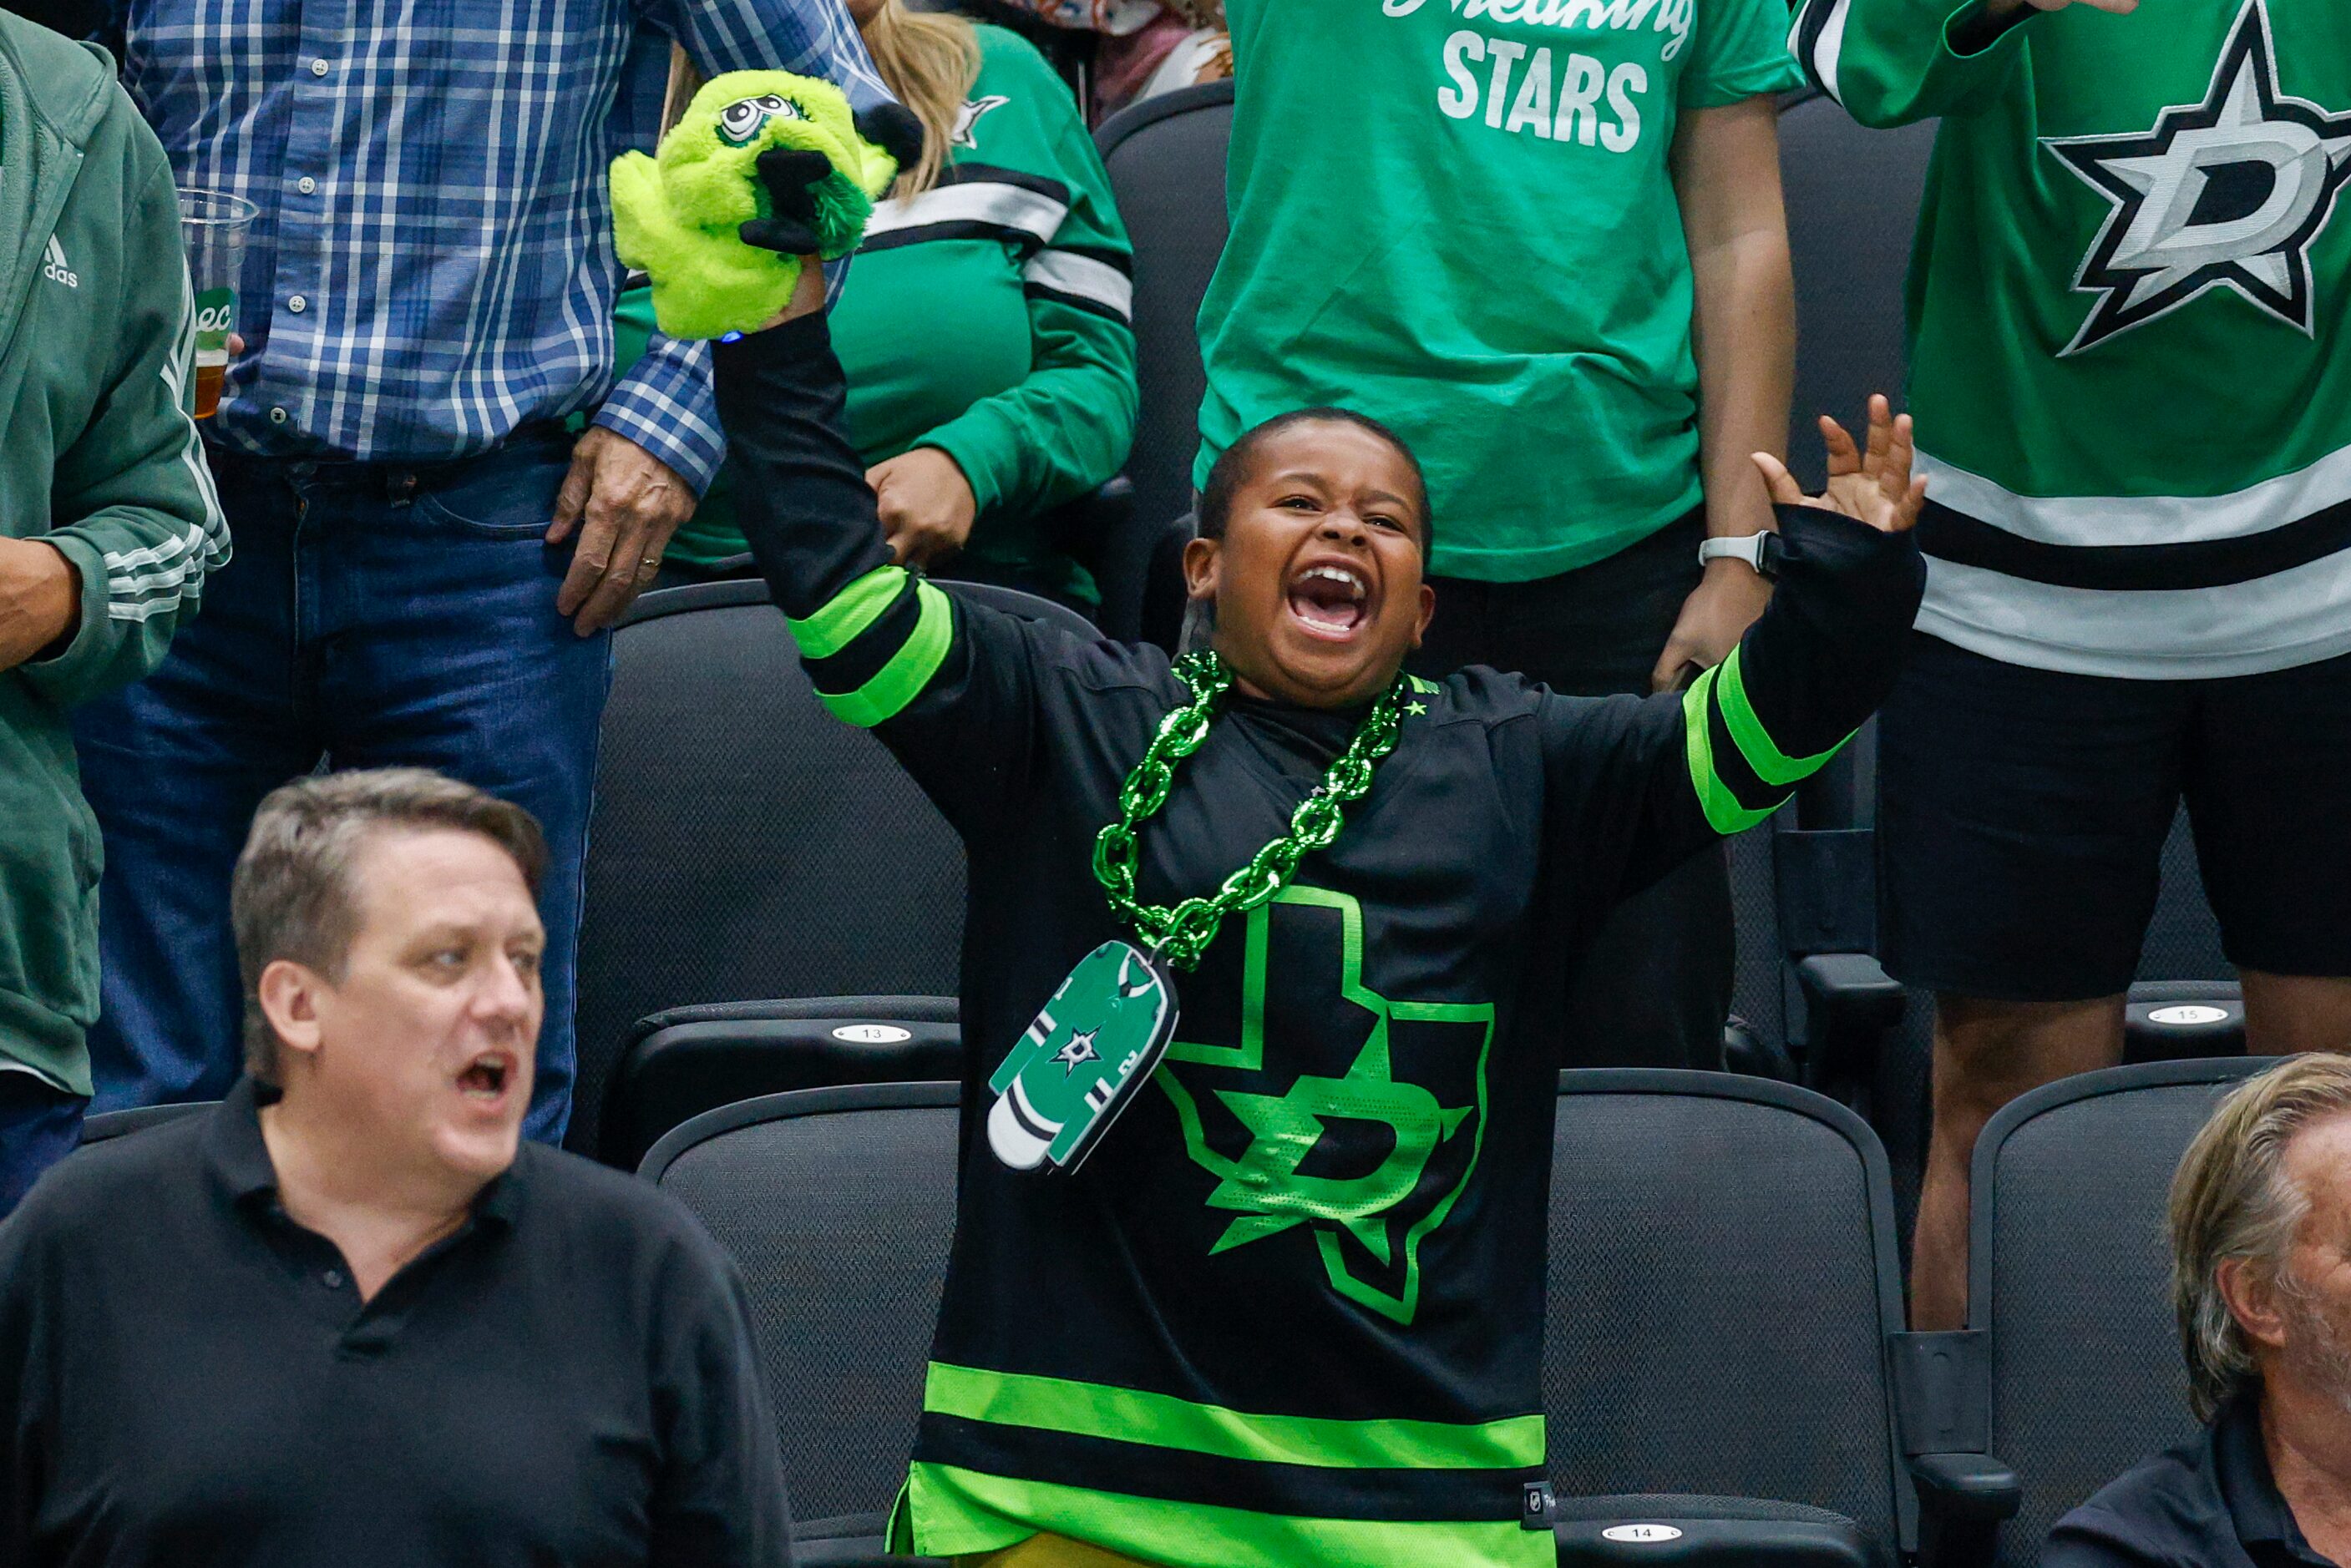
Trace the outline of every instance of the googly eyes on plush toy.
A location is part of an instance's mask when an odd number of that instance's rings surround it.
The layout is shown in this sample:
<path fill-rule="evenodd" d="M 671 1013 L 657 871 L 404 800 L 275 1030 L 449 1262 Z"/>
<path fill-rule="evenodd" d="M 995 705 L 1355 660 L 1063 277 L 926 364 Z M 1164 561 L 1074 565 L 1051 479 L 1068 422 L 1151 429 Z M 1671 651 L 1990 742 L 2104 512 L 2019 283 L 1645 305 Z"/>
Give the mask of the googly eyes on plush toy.
<path fill-rule="evenodd" d="M 719 136 L 732 146 L 744 146 L 752 141 L 770 119 L 805 119 L 806 116 L 796 104 L 778 95 L 764 95 L 729 104 L 720 111 L 718 130 Z"/>

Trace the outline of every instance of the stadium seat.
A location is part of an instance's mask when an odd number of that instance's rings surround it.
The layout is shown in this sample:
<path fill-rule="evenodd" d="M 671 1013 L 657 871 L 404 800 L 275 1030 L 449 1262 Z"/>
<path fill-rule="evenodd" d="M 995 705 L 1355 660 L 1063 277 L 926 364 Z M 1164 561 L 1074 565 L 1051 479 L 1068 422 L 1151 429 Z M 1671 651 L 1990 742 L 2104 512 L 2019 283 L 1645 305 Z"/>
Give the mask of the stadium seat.
<path fill-rule="evenodd" d="M 1228 80 L 1181 89 L 1132 106 L 1107 119 L 1095 135 L 1134 249 L 1134 317 L 1140 373 L 1140 406 L 1135 441 L 1126 471 L 1135 490 L 1134 524 L 1104 546 L 1102 626 L 1113 636 L 1171 646 L 1181 614 L 1179 521 L 1190 514 L 1193 462 L 1198 447 L 1197 415 L 1205 387 L 1196 327 L 1198 311 L 1227 236 L 1226 157 L 1233 110 L 1233 85 Z"/>
<path fill-rule="evenodd" d="M 1883 1150 L 1851 1110 L 1802 1088 L 1712 1073 L 1593 1069 L 1562 1073 L 1554 1141 L 1544 1383 L 1563 1563 L 1644 1562 L 1642 1540 L 1605 1542 L 1601 1527 L 1660 1526 L 1682 1531 L 1683 1562 L 1891 1564 L 1915 1550 L 1923 1564 L 1977 1562 L 1989 1542 L 1989 1517 L 2013 1504 L 2013 1480 L 1982 1456 L 1938 1452 L 1932 1429 L 1906 1425 L 1886 1356 L 1903 1324 L 1891 1197 Z"/>
<path fill-rule="evenodd" d="M 2000 1568 L 2033 1568 L 2053 1521 L 2134 1463 L 2194 1432 L 2173 1310 L 2165 1214 L 2170 1179 L 2188 1143 L 2230 1086 L 2272 1062 L 2241 1058 L 2134 1064 L 2070 1078 L 2022 1096 L 1991 1120 L 1973 1155 L 1969 1332 L 1910 1338 L 1943 1342 L 1951 1390 L 1947 1397 L 1984 1445 L 2015 1466 L 2024 1487 L 2022 1512 L 2001 1533 Z"/>
<path fill-rule="evenodd" d="M 943 1083 L 829 1088 L 770 1096 L 708 1113 L 672 1131 L 648 1154 L 639 1172 L 684 1202 L 737 1262 L 746 1277 L 777 1414 L 788 1491 L 795 1514 L 794 1563 L 840 1567 L 914 1561 L 882 1555 L 883 1528 L 911 1452 L 955 1218 L 958 1123 L 956 1085 Z"/>
<path fill-rule="evenodd" d="M 175 1121 L 183 1116 L 207 1110 L 219 1102 L 201 1101 L 131 1108 L 89 1116 L 83 1122 L 79 1141 L 84 1146 L 126 1136 Z"/>
<path fill-rule="evenodd" d="M 763 583 L 726 581 L 645 594 L 615 633 L 613 685 L 602 722 L 596 810 L 587 866 L 578 1018 L 579 1076 L 567 1145 L 586 1153 L 601 1148 L 606 1087 L 639 1020 L 672 1008 L 768 998 L 946 996 L 956 992 L 965 893 L 962 851 L 951 829 L 877 741 L 823 711 Z M 1096 636 L 1075 612 L 1011 590 L 954 583 L 951 593 Z"/>
<path fill-rule="evenodd" d="M 964 1075 L 957 1002 L 954 997 L 866 996 L 722 1003 L 667 1010 L 637 1022 L 611 1082 L 598 1157 L 618 1168 L 634 1168 L 660 1137 L 701 1113 L 747 1099 L 791 1091 L 846 1085 L 956 1080 Z"/>
<path fill-rule="evenodd" d="M 1826 95 L 1811 94 L 1793 100 L 1779 116 L 1782 167 L 1797 296 L 1799 327 L 1797 377 L 1792 416 L 1790 466 L 1810 492 L 1824 481 L 1824 462 L 1815 420 L 1827 412 L 1852 429 L 1874 390 L 1900 400 L 1907 366 L 1904 289 L 1912 226 L 1908 217 L 1919 210 L 1936 131 L 1935 121 L 1884 131 L 1863 128 Z"/>

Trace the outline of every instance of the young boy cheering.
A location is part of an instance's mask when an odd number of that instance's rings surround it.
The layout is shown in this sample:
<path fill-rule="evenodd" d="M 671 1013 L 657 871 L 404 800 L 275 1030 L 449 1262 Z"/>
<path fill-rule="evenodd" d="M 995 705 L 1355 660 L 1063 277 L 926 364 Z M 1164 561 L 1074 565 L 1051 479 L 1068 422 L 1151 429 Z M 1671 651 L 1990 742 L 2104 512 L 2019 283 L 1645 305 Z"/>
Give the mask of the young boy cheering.
<path fill-rule="evenodd" d="M 1865 455 L 1833 426 L 1830 496 L 1808 506 L 1781 465 L 1762 459 L 1781 524 L 1764 556 L 1781 588 L 1741 645 L 1684 695 L 1575 700 L 1479 667 L 1437 684 L 1402 673 L 1428 621 L 1431 522 L 1418 463 L 1382 426 L 1325 410 L 1278 417 L 1234 441 L 1210 473 L 1186 570 L 1192 597 L 1214 611 L 1213 649 L 1184 658 L 1094 641 L 960 601 L 889 562 L 858 462 L 841 435 L 842 383 L 808 267 L 797 318 L 716 349 L 719 407 L 742 472 L 746 533 L 827 705 L 887 743 L 964 836 L 971 859 L 962 1020 L 969 1052 L 959 1222 L 910 1480 L 893 1526 L 894 1549 L 1029 1563 L 1133 1559 L 1178 1565 L 1550 1564 L 1539 1376 L 1551 1132 L 1564 966 L 1614 902 L 1773 808 L 1863 721 L 1888 686 L 1920 592 L 1908 426 L 1876 401 Z"/>

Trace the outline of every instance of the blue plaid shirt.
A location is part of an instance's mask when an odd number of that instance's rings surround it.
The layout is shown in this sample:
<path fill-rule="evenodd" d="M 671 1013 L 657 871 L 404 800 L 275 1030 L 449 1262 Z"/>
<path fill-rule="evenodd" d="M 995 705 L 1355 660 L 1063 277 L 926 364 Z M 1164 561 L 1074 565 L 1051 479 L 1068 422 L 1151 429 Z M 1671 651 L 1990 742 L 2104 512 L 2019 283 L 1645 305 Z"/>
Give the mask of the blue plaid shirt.
<path fill-rule="evenodd" d="M 236 325 L 248 348 L 230 368 L 214 440 L 261 455 L 431 461 L 486 451 L 521 425 L 596 406 L 595 421 L 643 445 L 700 490 L 723 461 L 706 346 L 663 338 L 614 385 L 612 311 L 622 275 L 612 247 L 606 171 L 615 153 L 655 140 L 672 32 L 703 71 L 778 67 L 836 80 L 861 107 L 887 98 L 841 0 L 118 0 L 113 38 L 125 85 L 162 139 L 181 184 L 236 192 L 260 206 L 245 251 Z"/>

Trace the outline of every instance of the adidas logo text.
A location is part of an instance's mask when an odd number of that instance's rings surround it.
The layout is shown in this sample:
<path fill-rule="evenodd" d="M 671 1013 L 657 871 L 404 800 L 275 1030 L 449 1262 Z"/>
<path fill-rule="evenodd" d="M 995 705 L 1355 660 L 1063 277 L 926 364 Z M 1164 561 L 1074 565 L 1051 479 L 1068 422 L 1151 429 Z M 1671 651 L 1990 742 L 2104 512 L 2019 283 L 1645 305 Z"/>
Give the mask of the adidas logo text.
<path fill-rule="evenodd" d="M 46 264 L 43 269 L 43 275 L 69 288 L 78 289 L 78 275 L 68 265 L 66 256 L 57 237 L 53 234 L 49 239 L 46 250 Z"/>

